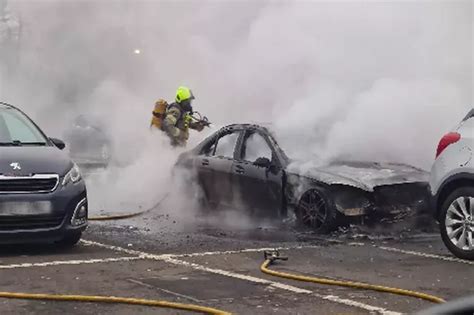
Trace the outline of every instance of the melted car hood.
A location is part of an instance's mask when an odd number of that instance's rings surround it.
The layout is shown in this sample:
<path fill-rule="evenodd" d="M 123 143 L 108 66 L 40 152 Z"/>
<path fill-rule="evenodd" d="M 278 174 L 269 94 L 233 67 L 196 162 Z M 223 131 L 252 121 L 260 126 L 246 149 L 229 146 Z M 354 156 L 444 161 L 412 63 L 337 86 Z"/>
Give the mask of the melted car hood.
<path fill-rule="evenodd" d="M 47 173 L 57 174 L 61 176 L 66 174 L 68 170 L 72 167 L 72 163 L 66 153 L 53 146 L 16 146 L 12 147 L 0 147 L 0 174 L 28 175 L 34 174 Z M 18 166 L 12 166 L 12 163 L 18 163 Z"/>
<path fill-rule="evenodd" d="M 289 172 L 314 179 L 330 185 L 337 184 L 352 186 L 368 191 L 373 191 L 375 187 L 389 185 L 412 183 L 426 183 L 429 179 L 429 173 L 425 171 L 409 165 L 392 163 L 358 162 L 338 162 L 320 166 L 316 166 L 310 163 L 300 163 L 294 162 L 288 168 Z"/>

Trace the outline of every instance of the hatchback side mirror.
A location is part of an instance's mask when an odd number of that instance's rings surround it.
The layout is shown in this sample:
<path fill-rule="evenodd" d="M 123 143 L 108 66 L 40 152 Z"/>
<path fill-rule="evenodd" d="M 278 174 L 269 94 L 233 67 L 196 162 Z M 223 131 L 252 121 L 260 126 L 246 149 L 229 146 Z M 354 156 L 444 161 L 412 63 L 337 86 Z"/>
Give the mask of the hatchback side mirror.
<path fill-rule="evenodd" d="M 271 162 L 268 158 L 262 157 L 260 157 L 253 163 L 254 165 L 260 167 L 269 168 L 271 166 Z"/>
<path fill-rule="evenodd" d="M 66 146 L 66 145 L 62 140 L 54 138 L 50 138 L 51 142 L 58 148 L 61 150 L 63 150 Z"/>

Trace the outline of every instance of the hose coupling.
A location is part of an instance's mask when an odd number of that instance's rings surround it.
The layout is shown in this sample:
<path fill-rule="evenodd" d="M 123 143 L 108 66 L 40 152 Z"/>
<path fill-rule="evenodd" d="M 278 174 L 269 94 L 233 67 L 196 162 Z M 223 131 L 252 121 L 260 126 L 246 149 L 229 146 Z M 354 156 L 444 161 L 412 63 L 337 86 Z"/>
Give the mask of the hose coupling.
<path fill-rule="evenodd" d="M 273 250 L 271 251 L 265 251 L 264 254 L 264 259 L 270 261 L 270 264 L 274 263 L 277 260 L 287 261 L 289 257 L 281 256 L 279 251 L 277 250 Z"/>

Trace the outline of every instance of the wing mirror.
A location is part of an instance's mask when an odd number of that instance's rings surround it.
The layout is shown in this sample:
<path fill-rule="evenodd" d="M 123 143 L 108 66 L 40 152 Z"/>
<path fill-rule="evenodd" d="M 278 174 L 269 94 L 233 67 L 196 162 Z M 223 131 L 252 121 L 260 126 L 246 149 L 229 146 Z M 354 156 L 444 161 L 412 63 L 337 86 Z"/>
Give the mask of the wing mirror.
<path fill-rule="evenodd" d="M 58 148 L 61 150 L 63 150 L 66 146 L 66 145 L 62 140 L 54 138 L 50 138 L 51 142 Z"/>
<path fill-rule="evenodd" d="M 271 162 L 268 158 L 262 157 L 260 158 L 258 158 L 253 164 L 256 166 L 260 167 L 269 168 L 271 166 Z"/>

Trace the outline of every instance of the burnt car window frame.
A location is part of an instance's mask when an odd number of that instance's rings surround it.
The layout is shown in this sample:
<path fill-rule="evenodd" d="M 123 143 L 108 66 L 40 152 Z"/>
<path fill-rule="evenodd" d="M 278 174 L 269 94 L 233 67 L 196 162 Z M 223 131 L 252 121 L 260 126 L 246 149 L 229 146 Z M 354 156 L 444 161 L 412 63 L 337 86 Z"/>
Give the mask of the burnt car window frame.
<path fill-rule="evenodd" d="M 215 145 L 213 157 L 218 158 L 231 160 L 235 160 L 236 155 L 237 151 L 240 146 L 240 144 L 242 136 L 242 131 L 238 129 L 232 129 L 219 135 L 218 139 L 216 140 Z M 216 152 L 219 145 L 219 141 L 223 138 L 230 135 L 235 133 L 236 135 L 237 133 L 237 137 L 235 141 L 233 149 L 232 156 L 226 156 L 216 155 Z"/>
<path fill-rule="evenodd" d="M 236 156 L 237 148 L 240 146 L 240 142 L 242 137 L 242 129 L 224 129 L 226 130 L 221 130 L 211 137 L 211 139 L 203 145 L 199 152 L 199 155 L 209 157 L 228 159 L 234 160 Z M 237 138 L 234 146 L 233 153 L 232 157 L 224 156 L 217 156 L 216 151 L 219 144 L 219 140 L 226 136 L 230 135 L 235 133 L 237 134 Z M 208 152 L 207 150 L 212 148 L 213 146 L 212 152 Z M 208 154 L 210 155 L 206 154 L 206 150 Z"/>
<path fill-rule="evenodd" d="M 210 141 L 205 142 L 200 150 L 198 155 L 201 156 L 211 157 L 214 156 L 217 142 L 218 138 L 217 136 L 213 137 L 209 140 Z M 212 152 L 208 151 L 213 147 Z"/>
<path fill-rule="evenodd" d="M 238 154 L 236 156 L 236 160 L 247 163 L 252 164 L 256 161 L 250 161 L 245 159 L 244 157 L 245 149 L 246 142 L 250 136 L 256 133 L 262 137 L 270 149 L 272 153 L 271 163 L 276 166 L 281 167 L 281 162 L 275 149 L 272 142 L 269 140 L 268 135 L 264 132 L 258 129 L 246 129 L 241 136 L 241 142 L 239 146 Z"/>
<path fill-rule="evenodd" d="M 470 110 L 467 115 L 466 115 L 462 121 L 463 122 L 464 122 L 472 118 L 474 118 L 474 108 Z"/>

